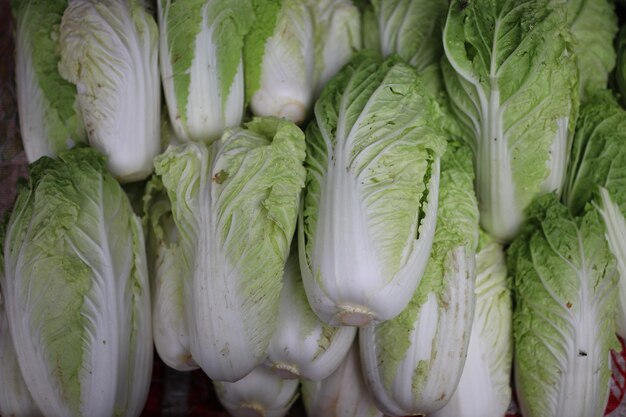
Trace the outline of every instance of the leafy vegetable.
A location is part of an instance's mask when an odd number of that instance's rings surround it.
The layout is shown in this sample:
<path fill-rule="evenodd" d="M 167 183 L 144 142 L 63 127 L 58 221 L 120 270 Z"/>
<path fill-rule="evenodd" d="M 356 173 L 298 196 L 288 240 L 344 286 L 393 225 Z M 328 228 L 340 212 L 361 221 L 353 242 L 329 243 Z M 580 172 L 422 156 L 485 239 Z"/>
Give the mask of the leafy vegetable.
<path fill-rule="evenodd" d="M 18 362 L 6 315 L 2 298 L 0 293 L 0 400 L 0 415 L 13 416 L 25 416 L 38 417 L 43 415 L 34 402 L 25 384 Z"/>
<path fill-rule="evenodd" d="M 584 211 L 585 205 L 591 201 L 598 209 L 605 226 L 605 235 L 609 243 L 609 247 L 617 260 L 618 271 L 621 277 L 619 281 L 619 296 L 617 320 L 618 333 L 626 337 L 626 222 L 625 218 L 626 208 L 626 145 L 626 113 L 607 90 L 595 95 L 582 107 L 572 148 L 572 161 L 568 175 L 568 179 L 563 199 L 573 213 L 580 214 Z"/>
<path fill-rule="evenodd" d="M 578 66 L 580 70 L 580 77 L 581 99 L 586 100 L 598 91 L 606 88 L 609 74 L 615 66 L 616 60 L 616 53 L 612 43 L 618 31 L 616 15 L 613 2 L 609 0 L 567 0 L 568 19 L 573 34 L 576 39 L 573 50 L 578 60 Z"/>
<path fill-rule="evenodd" d="M 58 69 L 64 78 L 76 85 L 78 98 L 90 144 L 106 155 L 109 169 L 117 179 L 123 182 L 130 182 L 145 179 L 153 172 L 153 159 L 160 151 L 160 88 L 157 55 L 158 31 L 154 20 L 141 0 L 70 0 L 60 27 L 61 60 Z"/>
<path fill-rule="evenodd" d="M 416 68 L 420 72 L 432 64 L 439 62 L 443 54 L 443 48 L 441 40 L 442 28 L 448 9 L 448 0 L 373 0 L 372 3 L 377 25 L 376 27 L 379 38 L 377 42 L 380 52 L 386 57 L 397 53 L 403 60 Z"/>
<path fill-rule="evenodd" d="M 179 371 L 186 371 L 199 368 L 191 356 L 189 341 L 189 331 L 185 316 L 184 305 L 183 286 L 186 270 L 180 242 L 180 234 L 173 220 L 171 204 L 163 185 L 159 178 L 155 176 L 147 184 L 144 199 L 144 226 L 146 230 L 148 268 L 150 277 L 152 304 L 152 317 L 154 341 L 157 352 L 165 364 Z"/>
<path fill-rule="evenodd" d="M 211 146 L 193 143 L 171 147 L 156 159 L 156 172 L 160 176 L 171 203 L 173 219 L 178 229 L 183 270 L 182 296 L 192 358 L 211 379 L 232 382 L 242 378 L 265 359 L 270 340 L 275 328 L 284 266 L 295 227 L 300 190 L 304 184 L 305 171 L 302 165 L 305 149 L 303 133 L 291 122 L 274 118 L 256 118 L 242 128 L 232 129 Z"/>
<path fill-rule="evenodd" d="M 360 15 L 358 9 L 352 5 L 350 0 L 325 0 L 321 1 L 305 0 L 253 0 L 257 18 L 253 27 L 246 39 L 244 51 L 247 98 L 255 115 L 284 117 L 299 123 L 304 121 L 308 114 L 314 99 L 330 77 L 336 73 L 351 57 L 353 50 L 360 48 Z"/>
<path fill-rule="evenodd" d="M 547 195 L 537 200 L 529 209 L 528 221 L 519 237 L 513 242 L 508 253 L 508 264 L 515 283 L 514 337 L 515 341 L 514 371 L 517 396 L 523 415 L 528 417 L 549 416 L 593 417 L 603 415 L 608 400 L 610 372 L 609 349 L 615 345 L 614 318 L 617 300 L 615 264 L 603 235 L 602 222 L 597 210 L 589 210 L 580 217 L 573 217 L 554 195 Z"/>
<path fill-rule="evenodd" d="M 447 153 L 442 157 L 442 166 L 437 224 L 431 256 L 424 275 L 407 307 L 396 317 L 381 324 L 360 329 L 361 356 L 366 379 L 380 409 L 387 415 L 398 416 L 421 414 L 429 414 L 443 407 L 451 398 L 461 377 L 467 352 L 475 305 L 475 252 L 478 240 L 478 209 L 473 187 L 473 171 L 470 148 L 450 142 Z"/>
<path fill-rule="evenodd" d="M 317 74 L 315 90 L 317 96 L 330 80 L 350 59 L 355 51 L 359 50 L 362 45 L 360 34 L 361 23 L 359 10 L 354 0 L 312 0 L 317 20 L 315 47 L 316 59 L 316 70 Z"/>
<path fill-rule="evenodd" d="M 455 114 L 469 135 L 469 141 L 474 153 L 477 192 L 482 227 L 500 241 L 507 242 L 515 237 L 524 218 L 524 210 L 536 195 L 561 190 L 567 166 L 569 145 L 578 111 L 578 72 L 564 3 L 555 4 L 549 0 L 478 0 L 474 1 L 454 0 L 450 6 L 443 37 L 445 56 L 443 68 L 445 82 Z"/>
<path fill-rule="evenodd" d="M 253 416 L 274 417 L 286 416 L 291 406 L 298 397 L 298 389 L 299 383 L 297 379 L 285 380 L 269 370 L 261 366 L 256 368 L 243 378 L 235 382 L 226 382 L 212 381 L 220 402 L 232 417 L 249 417 Z"/>
<path fill-rule="evenodd" d="M 330 326 L 320 321 L 310 307 L 305 292 L 300 273 L 297 254 L 293 254 L 288 258 L 283 278 L 283 285 L 280 297 L 280 305 L 277 320 L 277 329 L 270 343 L 266 365 L 283 378 L 296 378 L 312 380 L 321 380 L 330 375 L 340 364 L 353 342 L 356 332 L 356 328 L 347 326 L 339 327 Z"/>
<path fill-rule="evenodd" d="M 237 126 L 241 123 L 244 110 L 244 87 L 242 54 L 244 39 L 254 21 L 253 9 L 249 0 L 194 0 L 188 1 L 158 0 L 158 10 L 160 37 L 160 66 L 164 93 L 172 125 L 180 140 L 210 143 L 220 138 L 226 128 Z"/>
<path fill-rule="evenodd" d="M 363 53 L 354 59 L 327 86 L 315 106 L 315 120 L 307 130 L 307 184 L 300 216 L 299 237 L 300 262 L 304 284 L 311 307 L 322 320 L 332 325 L 364 325 L 392 318 L 398 314 L 408 302 L 423 273 L 430 250 L 435 227 L 439 180 L 439 158 L 445 148 L 445 139 L 437 134 L 431 126 L 431 121 L 439 116 L 439 108 L 420 81 L 414 69 L 394 58 L 383 61 Z"/>
<path fill-rule="evenodd" d="M 377 409 L 370 393 L 363 379 L 359 357 L 359 344 L 355 342 L 337 369 L 328 377 L 320 381 L 302 381 L 302 394 L 307 416 L 342 417 L 383 417 L 383 413 Z"/>
<path fill-rule="evenodd" d="M 86 134 L 79 108 L 76 102 L 76 90 L 74 86 L 62 78 L 57 68 L 60 59 L 58 39 L 61 19 L 68 2 L 67 0 L 13 0 L 11 4 L 15 23 L 15 75 L 20 131 L 26 155 L 29 162 L 33 162 L 43 156 L 53 156 L 62 151 L 86 140 Z"/>
<path fill-rule="evenodd" d="M 150 317 L 150 303 L 143 234 L 139 220 L 133 213 L 128 199 L 120 186 L 106 170 L 104 158 L 94 149 L 80 148 L 60 153 L 58 159 L 41 158 L 31 166 L 29 184 L 21 189 L 7 228 L 4 252 L 4 275 L 0 279 L 11 334 L 24 380 L 37 406 L 51 416 L 84 416 L 139 415 L 146 399 L 150 382 L 153 350 Z"/>

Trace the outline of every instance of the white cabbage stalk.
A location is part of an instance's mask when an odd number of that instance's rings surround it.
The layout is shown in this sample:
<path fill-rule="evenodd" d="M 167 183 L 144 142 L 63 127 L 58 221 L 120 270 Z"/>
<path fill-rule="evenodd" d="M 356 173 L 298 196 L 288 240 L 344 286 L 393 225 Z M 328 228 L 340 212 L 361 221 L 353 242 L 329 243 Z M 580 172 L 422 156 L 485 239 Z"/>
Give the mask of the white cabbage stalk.
<path fill-rule="evenodd" d="M 22 0 L 12 2 L 12 10 L 15 22 L 15 63 L 16 93 L 21 136 L 28 162 L 33 162 L 42 156 L 53 156 L 79 142 L 85 142 L 87 137 L 76 100 L 76 90 L 74 86 L 62 78 L 58 71 L 59 55 L 59 27 L 63 13 L 67 5 L 67 0 Z"/>
<path fill-rule="evenodd" d="M 409 304 L 401 314 L 393 319 L 380 324 L 360 329 L 359 338 L 363 366 L 366 379 L 379 408 L 388 415 L 395 416 L 429 414 L 443 407 L 451 398 L 461 377 L 467 352 L 475 305 L 475 254 L 478 238 L 478 210 L 473 188 L 473 169 L 470 149 L 450 141 L 447 152 L 442 158 L 442 166 L 437 226 L 431 255 L 426 271 Z"/>
<path fill-rule="evenodd" d="M 315 120 L 307 129 L 307 182 L 298 228 L 301 271 L 308 299 L 315 313 L 328 324 L 361 326 L 389 319 L 399 314 L 409 301 L 425 269 L 435 229 L 439 182 L 439 159 L 445 148 L 445 139 L 436 133 L 430 123 L 441 115 L 434 99 L 425 89 L 413 68 L 394 59 L 383 61 L 362 53 L 350 62 L 327 86 L 315 106 Z"/>
<path fill-rule="evenodd" d="M 374 29 L 377 35 L 376 45 L 383 56 L 387 57 L 393 54 L 397 54 L 408 63 L 420 72 L 432 64 L 440 62 L 443 52 L 443 46 L 441 41 L 442 29 L 448 9 L 448 0 L 373 0 L 372 4 L 375 23 Z"/>
<path fill-rule="evenodd" d="M 37 406 L 49 416 L 110 416 L 115 415 L 138 416 L 143 409 L 150 383 L 153 349 L 150 316 L 150 298 L 143 235 L 140 221 L 134 214 L 126 195 L 118 183 L 107 171 L 104 157 L 92 148 L 81 148 L 59 154 L 58 159 L 42 158 L 31 166 L 29 186 L 20 192 L 7 227 L 4 251 L 4 275 L 0 280 L 12 337 L 24 380 Z"/>
<path fill-rule="evenodd" d="M 284 0 L 280 1 L 254 0 L 253 4 L 257 15 L 254 26 L 246 39 L 244 50 L 246 89 L 246 95 L 253 113 L 259 116 L 275 116 L 287 118 L 297 123 L 304 122 L 318 93 L 328 80 L 333 75 L 349 60 L 355 50 L 360 48 L 360 13 L 350 0 Z"/>
<path fill-rule="evenodd" d="M 551 0 L 523 0 L 519 1 L 497 0 L 452 0 L 443 33 L 444 53 L 443 70 L 446 87 L 454 113 L 466 132 L 466 138 L 474 153 L 477 195 L 479 203 L 481 225 L 489 233 L 501 242 L 510 242 L 516 235 L 525 217 L 524 210 L 536 196 L 555 191 L 560 194 L 564 182 L 570 146 L 578 111 L 578 69 L 566 15 L 566 2 L 555 2 Z"/>
<path fill-rule="evenodd" d="M 242 57 L 243 39 L 252 24 L 253 12 L 250 0 L 211 0 L 190 2 L 167 0 L 158 0 L 160 64 L 163 88 L 171 123 L 180 140 L 208 143 L 218 140 L 226 128 L 237 126 L 241 123 L 244 111 L 244 73 Z"/>
<path fill-rule="evenodd" d="M 160 180 L 155 176 L 147 184 L 144 199 L 144 225 L 147 230 L 147 257 L 151 283 L 153 335 L 156 351 L 165 364 L 179 371 L 186 371 L 197 369 L 198 365 L 192 360 L 189 343 L 189 332 L 184 310 L 183 287 L 185 268 L 181 251 L 180 236 L 172 216 L 171 204 Z"/>
<path fill-rule="evenodd" d="M 383 417 L 383 413 L 377 409 L 370 392 L 366 386 L 361 368 L 359 345 L 356 340 L 340 365 L 330 376 L 320 381 L 302 381 L 302 396 L 306 412 L 309 417 L 323 416 L 328 417 Z"/>
<path fill-rule="evenodd" d="M 304 185 L 305 172 L 302 163 L 305 156 L 304 134 L 293 122 L 275 118 L 257 118 L 244 126 L 227 131 L 221 139 L 210 146 L 194 143 L 170 148 L 156 159 L 156 172 L 160 176 L 172 204 L 173 219 L 178 229 L 183 279 L 182 288 L 184 315 L 192 358 L 211 379 L 232 382 L 242 378 L 266 358 L 268 346 L 276 325 L 283 272 L 295 228 L 300 191 Z"/>
<path fill-rule="evenodd" d="M 599 212 L 591 207 L 579 217 L 574 217 L 567 207 L 559 203 L 554 195 L 548 195 L 535 201 L 530 207 L 528 221 L 519 237 L 514 241 L 507 252 L 509 268 L 514 279 L 515 296 L 514 325 L 514 375 L 518 403 L 524 417 L 566 416 L 571 417 L 603 417 L 608 400 L 611 375 L 610 364 L 610 349 L 616 347 L 615 320 L 617 275 L 614 261 L 604 236 L 604 227 Z"/>
<path fill-rule="evenodd" d="M 512 302 L 507 280 L 507 271 L 503 248 L 483 232 L 479 244 L 479 250 L 476 256 L 476 282 L 475 287 L 476 305 L 465 365 L 458 385 L 450 401 L 441 409 L 433 413 L 431 417 L 500 417 L 504 416 L 510 404 L 511 398 L 510 380 L 512 363 Z"/>
<path fill-rule="evenodd" d="M 10 332 L 9 325 L 0 293 L 0 415 L 4 416 L 27 417 L 38 417 L 43 415 L 34 402 L 25 384 L 18 362 L 17 357 Z M 3 263 L 0 263 L 0 273 L 2 275 Z M 2 254 L 0 254 L 0 259 L 2 259 Z M 1 233 L 0 237 L 4 237 Z"/>
<path fill-rule="evenodd" d="M 70 0 L 62 21 L 60 31 L 61 61 L 58 68 L 62 76 L 76 85 L 79 103 L 90 144 L 106 155 L 109 169 L 119 181 L 130 182 L 145 179 L 153 172 L 153 159 L 160 151 L 160 82 L 158 64 L 158 31 L 155 21 L 141 0 Z"/>
<path fill-rule="evenodd" d="M 213 381 L 216 394 L 221 404 L 232 417 L 282 417 L 286 415 L 292 405 L 298 397 L 299 380 L 295 379 L 287 380 L 281 378 L 273 372 L 260 365 L 242 379 L 235 382 L 227 382 Z"/>
<path fill-rule="evenodd" d="M 333 372 L 340 364 L 352 344 L 356 334 L 356 328 L 350 326 L 334 327 L 321 322 L 309 306 L 301 278 L 297 254 L 289 256 L 285 268 L 276 331 L 270 343 L 268 351 L 268 357 L 265 364 L 284 378 L 296 378 L 312 380 L 320 380 L 325 378 Z"/>

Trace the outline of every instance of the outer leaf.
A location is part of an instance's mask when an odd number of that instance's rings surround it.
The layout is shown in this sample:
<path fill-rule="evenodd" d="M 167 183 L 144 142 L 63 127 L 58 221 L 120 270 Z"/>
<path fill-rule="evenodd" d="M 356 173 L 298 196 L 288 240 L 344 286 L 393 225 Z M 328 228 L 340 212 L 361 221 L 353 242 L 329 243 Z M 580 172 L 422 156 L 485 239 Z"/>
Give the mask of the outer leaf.
<path fill-rule="evenodd" d="M 39 408 L 51 416 L 86 416 L 139 415 L 146 399 L 150 381 L 152 358 L 152 337 L 150 321 L 150 305 L 143 237 L 140 223 L 133 213 L 128 200 L 118 183 L 106 172 L 104 159 L 96 150 L 84 148 L 60 154 L 57 160 L 43 158 L 31 166 L 30 186 L 21 190 L 7 229 L 4 253 L 4 275 L 0 282 L 5 299 L 9 323 L 19 363 L 27 386 Z"/>
<path fill-rule="evenodd" d="M 338 367 L 353 343 L 357 328 L 351 327 L 332 327 L 320 321 L 309 305 L 301 278 L 297 254 L 293 254 L 287 261 L 283 278 L 283 286 L 281 290 L 277 329 L 270 343 L 266 365 L 270 367 L 282 377 L 287 378 L 297 378 L 311 380 L 320 380 L 326 378 Z"/>
<path fill-rule="evenodd" d="M 451 398 L 461 377 L 467 351 L 475 304 L 474 284 L 475 280 L 474 260 L 478 237 L 478 210 L 473 188 L 473 168 L 469 148 L 451 143 L 442 160 L 442 167 L 437 225 L 432 252 L 424 275 L 408 306 L 395 318 L 375 326 L 370 326 L 360 330 L 361 355 L 366 379 L 380 409 L 388 415 L 397 416 L 421 414 L 429 414 L 443 407 Z"/>
<path fill-rule="evenodd" d="M 408 63 L 416 68 L 420 72 L 430 65 L 439 62 L 443 54 L 443 48 L 441 40 L 442 30 L 448 9 L 448 0 L 374 0 L 372 3 L 378 25 L 378 31 L 380 38 L 380 50 L 383 56 L 388 56 L 392 54 L 398 54 Z"/>
<path fill-rule="evenodd" d="M 184 278 L 188 270 L 185 266 L 180 243 L 180 235 L 173 219 L 170 201 L 159 178 L 155 176 L 147 184 L 144 199 L 144 226 L 147 230 L 147 250 L 149 271 L 151 280 L 152 312 L 153 331 L 155 347 L 161 359 L 169 366 L 180 371 L 196 370 L 199 366 L 192 360 L 189 344 L 189 336 L 188 325 L 185 319 L 183 288 Z"/>
<path fill-rule="evenodd" d="M 618 305 L 619 312 L 617 316 L 618 333 L 626 337 L 626 221 L 624 217 L 626 210 L 626 147 L 626 114 L 609 92 L 604 91 L 591 98 L 581 110 L 581 115 L 578 122 L 572 150 L 572 162 L 569 169 L 567 186 L 564 193 L 564 200 L 572 212 L 576 214 L 582 213 L 586 204 L 591 201 L 600 209 L 600 213 L 605 225 L 605 232 L 610 248 L 617 260 L 618 270 L 621 277 L 619 281 L 619 291 L 620 297 Z"/>
<path fill-rule="evenodd" d="M 302 394 L 307 416 L 342 417 L 383 417 L 383 413 L 377 409 L 364 381 L 359 358 L 359 344 L 355 342 L 338 368 L 329 376 L 321 381 L 302 381 Z"/>
<path fill-rule="evenodd" d="M 241 379 L 235 382 L 222 382 L 214 381 L 213 384 L 220 402 L 232 417 L 249 417 L 253 416 L 274 417 L 286 416 L 291 406 L 298 397 L 299 380 L 285 380 L 264 367 L 258 367 Z"/>
<path fill-rule="evenodd" d="M 158 9 L 160 37 L 160 64 L 163 87 L 171 122 L 176 133 L 182 140 L 210 143 L 218 139 L 226 128 L 237 126 L 241 123 L 244 109 L 244 89 L 242 56 L 243 40 L 253 21 L 253 11 L 250 0 L 194 0 L 188 1 L 158 0 Z"/>
<path fill-rule="evenodd" d="M 64 14 L 60 30 L 61 61 L 58 68 L 63 77 L 76 85 L 79 103 L 91 145 L 106 155 L 109 169 L 119 181 L 128 182 L 145 179 L 153 170 L 152 160 L 160 151 L 160 88 L 157 58 L 158 34 L 156 24 L 141 0 L 71 0 Z"/>
<path fill-rule="evenodd" d="M 483 228 L 500 241 L 510 241 L 516 234 L 524 218 L 523 211 L 536 195 L 562 189 L 567 164 L 569 144 L 577 114 L 578 104 L 577 65 L 573 53 L 564 4 L 552 5 L 551 0 L 480 0 L 474 1 L 456 0 L 451 3 L 443 35 L 445 58 L 443 67 L 446 86 L 456 115 L 470 136 L 469 142 L 474 152 L 477 192 Z"/>
<path fill-rule="evenodd" d="M 15 22 L 15 66 L 18 112 L 20 119 L 20 130 L 27 158 L 30 163 L 43 156 L 53 156 L 77 143 L 86 141 L 86 134 L 79 109 L 76 103 L 76 91 L 74 86 L 62 78 L 57 69 L 60 58 L 58 41 L 60 20 L 67 5 L 67 0 L 14 0 L 11 5 Z"/>
<path fill-rule="evenodd" d="M 359 326 L 388 319 L 400 313 L 408 301 L 423 272 L 430 250 L 435 223 L 439 177 L 439 158 L 445 147 L 444 139 L 431 130 L 430 121 L 440 116 L 433 97 L 428 94 L 412 68 L 393 59 L 384 62 L 367 55 L 359 55 L 329 83 L 315 106 L 315 120 L 307 131 L 307 186 L 300 217 L 299 238 L 300 262 L 307 296 L 313 309 L 322 320 L 332 325 L 346 324 Z"/>
<path fill-rule="evenodd" d="M 504 416 L 512 400 L 510 382 L 513 349 L 512 336 L 512 302 L 507 279 L 507 271 L 503 248 L 484 232 L 482 232 L 476 259 L 476 306 L 465 364 L 459 383 L 450 401 L 440 410 L 432 414 L 432 417 L 471 417 Z"/>
<path fill-rule="evenodd" d="M 616 53 L 612 43 L 618 31 L 617 18 L 614 3 L 609 0 L 567 0 L 568 18 L 572 32 L 576 40 L 573 51 L 578 58 L 578 64 L 580 71 L 580 77 L 581 99 L 586 100 L 596 92 L 607 88 L 608 74 L 614 69 L 616 61 Z"/>
<path fill-rule="evenodd" d="M 516 303 L 514 314 L 514 334 L 515 342 L 514 367 L 517 395 L 524 417 L 557 416 L 587 417 L 602 416 L 608 399 L 610 374 L 609 349 L 615 344 L 614 327 L 614 311 L 617 303 L 615 265 L 603 235 L 603 226 L 597 211 L 589 210 L 583 217 L 575 218 L 551 194 L 540 199 L 531 206 L 529 220 L 522 233 L 510 246 L 508 263 L 515 281 Z"/>
<path fill-rule="evenodd" d="M 284 264 L 288 256 L 290 243 L 294 232 L 300 191 L 304 184 L 304 140 L 302 132 L 291 122 L 272 118 L 258 118 L 247 124 L 245 129 L 239 128 L 227 132 L 222 139 L 210 147 L 191 143 L 184 146 L 170 148 L 156 160 L 156 172 L 161 176 L 172 205 L 173 218 L 178 228 L 186 273 L 182 289 L 192 357 L 213 380 L 234 381 L 243 377 L 264 360 L 275 325 Z"/>

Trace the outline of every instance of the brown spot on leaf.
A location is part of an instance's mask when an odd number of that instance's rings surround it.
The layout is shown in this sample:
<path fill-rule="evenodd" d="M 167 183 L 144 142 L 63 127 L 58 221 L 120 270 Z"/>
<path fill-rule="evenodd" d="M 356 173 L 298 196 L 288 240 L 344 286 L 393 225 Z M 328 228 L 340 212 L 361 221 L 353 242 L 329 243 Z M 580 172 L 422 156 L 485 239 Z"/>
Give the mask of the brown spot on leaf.
<path fill-rule="evenodd" d="M 224 171 L 225 170 L 221 170 L 215 174 L 212 179 L 212 180 L 218 184 L 222 184 L 228 177 L 228 172 Z"/>

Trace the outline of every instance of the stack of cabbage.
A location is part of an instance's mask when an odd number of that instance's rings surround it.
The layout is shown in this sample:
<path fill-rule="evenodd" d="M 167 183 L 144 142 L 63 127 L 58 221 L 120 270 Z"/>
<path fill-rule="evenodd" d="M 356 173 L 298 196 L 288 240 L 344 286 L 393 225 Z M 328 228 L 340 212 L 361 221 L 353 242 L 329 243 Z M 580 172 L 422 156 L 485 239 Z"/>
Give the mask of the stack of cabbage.
<path fill-rule="evenodd" d="M 0 229 L 0 416 L 139 416 L 150 384 L 153 342 L 162 361 L 179 372 L 201 368 L 213 382 L 218 398 L 232 416 L 285 416 L 301 390 L 308 416 L 372 416 L 503 417 L 515 389 L 523 417 L 602 417 L 609 396 L 610 350 L 626 330 L 626 114 L 616 99 L 626 97 L 626 30 L 612 48 L 619 25 L 611 0 L 192 0 L 14 0 L 17 96 L 24 147 L 31 165 L 29 180 L 21 184 L 13 211 Z M 618 95 L 607 89 L 613 67 Z"/>

